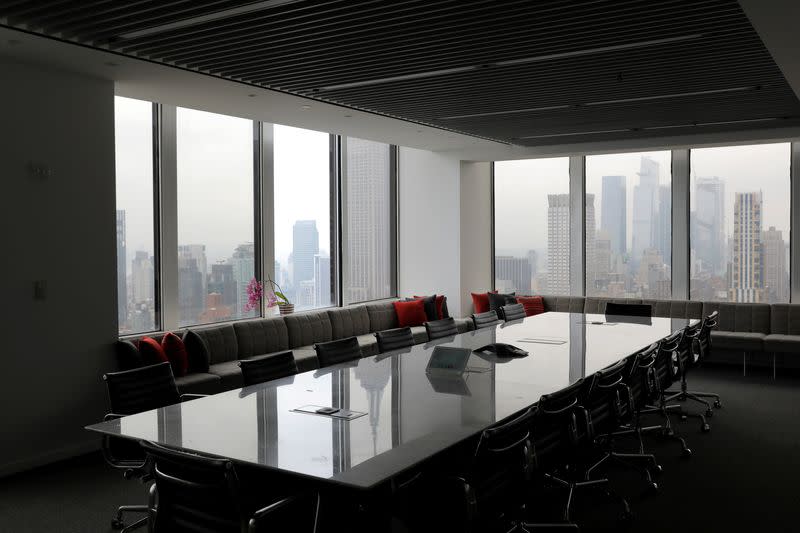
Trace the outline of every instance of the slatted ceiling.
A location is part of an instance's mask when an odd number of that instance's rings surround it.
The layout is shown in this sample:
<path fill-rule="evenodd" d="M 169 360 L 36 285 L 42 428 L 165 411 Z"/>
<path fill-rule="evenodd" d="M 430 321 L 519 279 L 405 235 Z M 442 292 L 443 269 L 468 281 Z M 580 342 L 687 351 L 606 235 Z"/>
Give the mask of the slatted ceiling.
<path fill-rule="evenodd" d="M 735 0 L 504 0 L 361 0 L 183 1 L 133 0 L 99 0 L 83 2 L 60 0 L 0 1 L 0 23 L 129 55 L 324 101 L 482 137 L 528 146 L 587 140 L 578 133 L 594 132 L 592 140 L 631 138 L 648 128 L 740 121 L 741 129 L 758 126 L 758 119 L 780 118 L 777 122 L 800 124 L 800 104 Z M 697 126 L 708 131 L 715 126 Z"/>

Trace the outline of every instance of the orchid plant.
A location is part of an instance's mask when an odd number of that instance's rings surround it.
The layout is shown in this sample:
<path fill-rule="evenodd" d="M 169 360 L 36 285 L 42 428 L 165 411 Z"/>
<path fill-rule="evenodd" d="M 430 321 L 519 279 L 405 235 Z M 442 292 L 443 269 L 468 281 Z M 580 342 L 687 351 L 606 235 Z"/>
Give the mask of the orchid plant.
<path fill-rule="evenodd" d="M 265 291 L 265 283 L 253 278 L 249 282 L 246 289 L 248 297 L 248 300 L 244 307 L 244 311 L 251 311 L 259 308 L 262 299 L 265 299 L 266 307 L 269 308 L 279 304 L 290 304 L 289 300 L 284 294 L 278 284 L 268 277 L 268 284 Z"/>

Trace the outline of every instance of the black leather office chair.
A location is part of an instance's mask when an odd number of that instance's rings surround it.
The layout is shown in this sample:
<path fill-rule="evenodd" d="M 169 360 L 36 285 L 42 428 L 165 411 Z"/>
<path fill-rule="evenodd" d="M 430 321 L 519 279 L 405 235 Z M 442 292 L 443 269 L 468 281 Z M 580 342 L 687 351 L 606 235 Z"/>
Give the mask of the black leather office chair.
<path fill-rule="evenodd" d="M 605 309 L 605 315 L 625 316 L 648 317 L 652 317 L 652 306 L 648 304 L 631 304 L 608 302 Z"/>
<path fill-rule="evenodd" d="M 684 348 L 680 351 L 679 370 L 682 390 L 678 391 L 666 390 L 667 401 L 677 400 L 682 401 L 691 400 L 706 406 L 705 417 L 713 417 L 713 410 L 711 404 L 705 398 L 713 399 L 713 406 L 721 409 L 721 403 L 719 395 L 715 393 L 692 391 L 688 390 L 687 375 L 692 368 L 700 364 L 707 355 L 710 348 L 710 333 L 717 325 L 718 312 L 716 311 L 694 326 L 688 326 L 684 331 Z"/>
<path fill-rule="evenodd" d="M 317 354 L 320 368 L 358 359 L 363 356 L 357 337 L 354 336 L 337 340 L 314 344 L 314 348 Z"/>
<path fill-rule="evenodd" d="M 106 383 L 112 412 L 105 415 L 104 420 L 111 420 L 200 397 L 203 395 L 180 395 L 175 382 L 170 363 L 166 362 L 154 365 L 123 371 L 103 374 L 103 379 Z M 105 460 L 112 467 L 123 470 L 123 474 L 126 479 L 147 479 L 148 473 L 145 454 L 138 443 L 127 439 L 104 436 L 101 443 L 101 448 Z M 111 524 L 114 529 L 132 530 L 146 525 L 147 517 L 125 527 L 122 514 L 132 512 L 146 513 L 148 509 L 146 505 L 123 505 L 118 508 L 116 515 Z"/>
<path fill-rule="evenodd" d="M 379 353 L 384 353 L 388 351 L 397 350 L 413 346 L 415 343 L 412 331 L 410 327 L 405 327 L 401 328 L 395 328 L 374 333 L 377 341 Z"/>
<path fill-rule="evenodd" d="M 425 322 L 425 326 L 429 341 L 458 334 L 456 323 L 452 317 L 448 317 L 443 319 Z"/>
<path fill-rule="evenodd" d="M 502 323 L 497 313 L 494 309 L 486 312 L 472 314 L 471 317 L 476 330 L 495 326 Z"/>
<path fill-rule="evenodd" d="M 628 519 L 631 515 L 628 502 L 612 490 L 607 479 L 587 480 L 587 475 L 594 449 L 594 437 L 588 413 L 579 403 L 585 384 L 582 379 L 558 392 L 542 396 L 537 405 L 533 422 L 532 438 L 535 470 L 542 473 L 546 484 L 558 486 L 567 489 L 567 497 L 563 512 L 563 518 L 565 522 L 571 523 L 571 510 L 576 492 L 591 489 L 601 489 L 608 495 L 618 499 L 623 508 L 623 518 Z"/>
<path fill-rule="evenodd" d="M 238 363 L 241 369 L 245 386 L 261 383 L 293 375 L 298 373 L 296 362 L 292 350 L 279 353 L 261 356 L 249 359 L 240 360 Z"/>
<path fill-rule="evenodd" d="M 525 310 L 523 304 L 513 304 L 502 306 L 500 309 L 500 314 L 506 322 L 523 319 L 526 317 Z"/>
<path fill-rule="evenodd" d="M 258 531 L 268 531 L 297 530 L 297 522 L 307 515 L 303 506 L 305 499 L 296 495 L 279 499 L 264 497 L 262 488 L 257 486 L 248 491 L 244 489 L 236 469 L 230 460 L 203 456 L 171 449 L 149 442 L 142 442 L 141 446 L 146 451 L 155 483 L 151 488 L 148 509 L 151 533 L 191 532 L 196 533 L 252 533 Z"/>

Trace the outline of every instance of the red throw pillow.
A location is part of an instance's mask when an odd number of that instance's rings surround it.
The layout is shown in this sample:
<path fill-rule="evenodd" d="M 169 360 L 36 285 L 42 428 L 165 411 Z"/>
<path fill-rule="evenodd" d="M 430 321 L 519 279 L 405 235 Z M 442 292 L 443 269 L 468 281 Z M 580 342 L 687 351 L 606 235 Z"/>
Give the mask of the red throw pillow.
<path fill-rule="evenodd" d="M 175 377 L 185 376 L 188 370 L 188 354 L 184 343 L 182 339 L 173 333 L 169 332 L 163 337 L 161 346 L 172 368 Z"/>
<path fill-rule="evenodd" d="M 526 316 L 532 316 L 546 312 L 544 309 L 543 298 L 540 296 L 517 296 L 516 298 L 518 303 L 522 304 L 525 310 Z"/>
<path fill-rule="evenodd" d="M 424 307 L 424 301 L 420 299 L 403 302 L 398 301 L 393 302 L 398 318 L 399 327 L 404 327 L 421 326 L 428 320 Z"/>
<path fill-rule="evenodd" d="M 169 361 L 160 343 L 151 337 L 146 336 L 138 341 L 138 348 L 142 359 L 142 363 L 146 366 Z"/>
<path fill-rule="evenodd" d="M 471 293 L 473 302 L 474 312 L 475 314 L 486 312 L 490 310 L 488 295 L 488 293 Z M 489 292 L 497 293 L 497 290 Z"/>
<path fill-rule="evenodd" d="M 435 300 L 436 310 L 438 319 L 442 319 L 445 318 L 443 310 L 443 306 L 445 298 L 445 295 L 436 295 Z M 422 299 L 428 296 L 420 296 L 414 295 L 413 298 L 416 299 Z"/>

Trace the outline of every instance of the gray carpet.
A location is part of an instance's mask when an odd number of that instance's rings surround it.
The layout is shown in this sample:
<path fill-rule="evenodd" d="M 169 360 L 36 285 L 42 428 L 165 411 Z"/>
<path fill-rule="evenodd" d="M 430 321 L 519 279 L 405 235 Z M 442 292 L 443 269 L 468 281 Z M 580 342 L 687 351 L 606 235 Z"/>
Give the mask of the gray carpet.
<path fill-rule="evenodd" d="M 642 494 L 640 480 L 623 472 L 610 472 L 615 487 L 630 500 L 635 516 L 629 530 L 653 533 L 748 531 L 777 532 L 800 531 L 796 502 L 797 498 L 796 480 L 800 474 L 800 378 L 781 375 L 774 382 L 770 372 L 741 374 L 741 369 L 712 367 L 696 370 L 690 381 L 691 389 L 719 392 L 723 398 L 723 407 L 709 420 L 713 428 L 709 434 L 702 433 L 694 420 L 678 423 L 678 428 L 694 452 L 690 459 L 681 459 L 678 445 L 647 439 L 648 449 L 656 454 L 665 470 L 658 480 L 661 490 L 657 495 Z M 0 480 L 0 533 L 43 532 L 87 533 L 111 531 L 110 520 L 118 503 L 145 503 L 145 486 L 124 480 L 119 473 L 105 466 L 100 456 L 92 454 Z M 610 530 L 612 525 L 595 523 L 588 518 L 583 531 Z M 579 508 L 586 515 L 591 503 L 584 502 Z"/>

